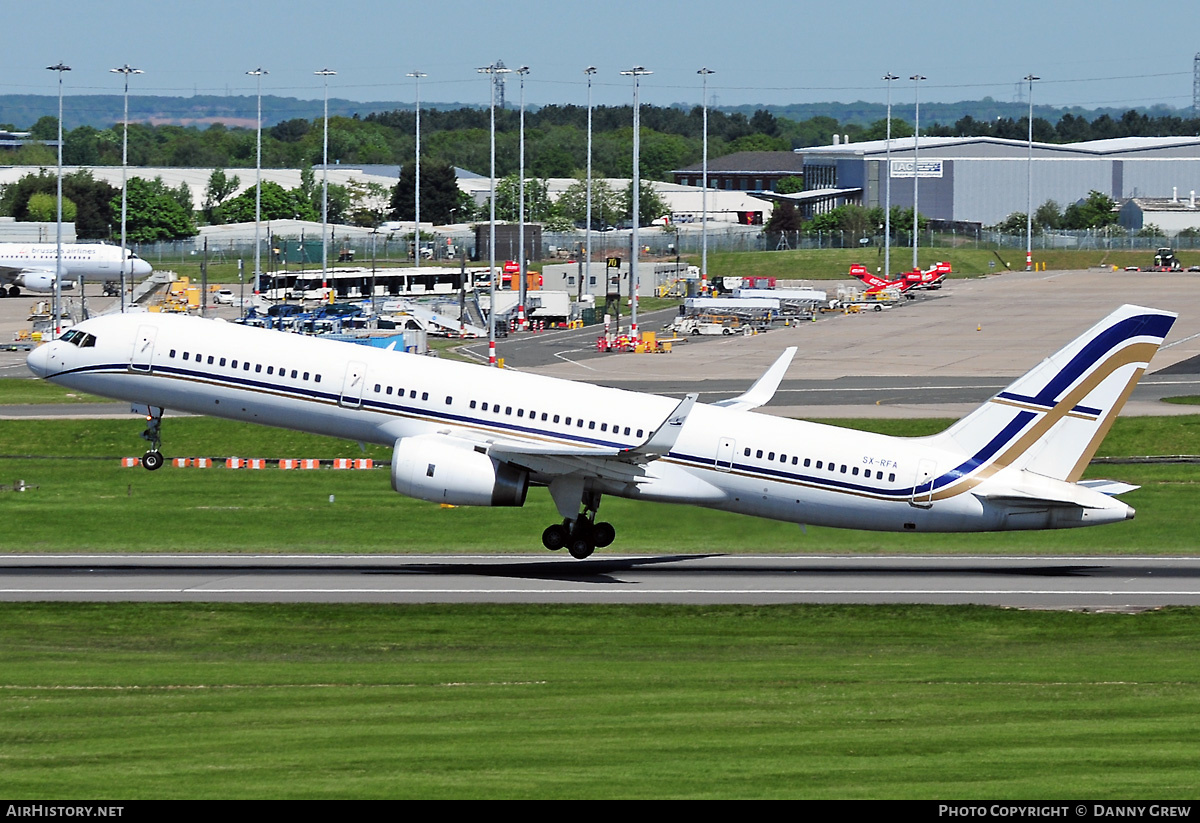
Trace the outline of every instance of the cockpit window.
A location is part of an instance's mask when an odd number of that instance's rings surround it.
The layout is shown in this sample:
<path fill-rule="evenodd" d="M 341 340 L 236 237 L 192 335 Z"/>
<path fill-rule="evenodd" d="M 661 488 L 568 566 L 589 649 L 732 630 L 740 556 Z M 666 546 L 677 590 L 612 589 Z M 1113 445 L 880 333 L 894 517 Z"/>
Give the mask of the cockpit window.
<path fill-rule="evenodd" d="M 60 339 L 65 342 L 69 343 L 78 347 L 95 347 L 96 339 L 92 334 L 73 329 L 66 332 Z"/>

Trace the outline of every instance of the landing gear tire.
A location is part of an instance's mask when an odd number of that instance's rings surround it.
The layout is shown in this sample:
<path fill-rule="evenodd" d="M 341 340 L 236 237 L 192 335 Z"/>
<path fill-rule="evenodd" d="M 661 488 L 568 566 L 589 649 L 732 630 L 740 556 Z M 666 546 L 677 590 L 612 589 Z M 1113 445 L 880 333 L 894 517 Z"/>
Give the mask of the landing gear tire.
<path fill-rule="evenodd" d="M 545 529 L 542 535 L 542 540 L 543 544 L 548 550 L 555 551 L 561 550 L 567 545 L 569 538 L 569 532 L 563 525 L 553 524 Z"/>
<path fill-rule="evenodd" d="M 164 459 L 160 451 L 154 450 L 150 450 L 144 454 L 141 461 L 144 468 L 149 471 L 154 471 L 160 468 L 164 464 Z"/>
<path fill-rule="evenodd" d="M 590 556 L 594 552 L 595 546 L 589 535 L 579 535 L 572 539 L 569 547 L 569 551 L 572 556 L 577 559 L 584 559 Z"/>
<path fill-rule="evenodd" d="M 595 524 L 592 528 L 592 540 L 596 548 L 604 548 L 612 544 L 615 539 L 615 528 L 609 523 L 605 521 Z"/>

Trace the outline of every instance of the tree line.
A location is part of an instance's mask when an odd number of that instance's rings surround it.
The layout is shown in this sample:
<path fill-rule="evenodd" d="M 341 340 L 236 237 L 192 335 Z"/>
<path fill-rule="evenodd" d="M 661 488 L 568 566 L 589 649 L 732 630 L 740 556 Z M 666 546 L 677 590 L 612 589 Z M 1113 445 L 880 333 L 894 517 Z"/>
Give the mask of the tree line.
<path fill-rule="evenodd" d="M 783 151 L 832 143 L 834 135 L 846 135 L 854 142 L 883 138 L 887 130 L 884 118 L 863 126 L 820 115 L 801 121 L 776 116 L 762 108 L 749 115 L 712 109 L 708 111 L 709 156 L 713 158 L 738 151 Z M 129 127 L 129 164 L 135 166 L 250 168 L 256 164 L 256 130 L 215 124 L 204 127 L 132 123 Z M 332 163 L 407 165 L 415 150 L 415 113 L 408 109 L 329 119 L 329 156 Z M 525 113 L 526 172 L 541 178 L 577 176 L 587 166 L 587 108 L 574 105 L 551 105 Z M 703 109 L 642 106 L 641 173 L 649 180 L 669 180 L 673 170 L 700 162 L 703 148 Z M 486 175 L 489 167 L 489 110 L 466 107 L 452 110 L 422 110 L 422 163 L 452 165 Z M 1117 118 L 1105 113 L 1091 120 L 1068 113 L 1054 123 L 1038 116 L 1033 119 L 1034 140 L 1049 143 L 1063 143 L 1116 137 L 1190 135 L 1200 134 L 1200 119 L 1168 114 L 1153 116 L 1131 110 Z M 298 168 L 322 163 L 324 130 L 321 119 L 292 118 L 262 130 L 262 162 L 266 168 Z M 631 106 L 595 106 L 593 110 L 593 168 L 598 177 L 631 177 L 632 113 Z M 118 124 L 102 130 L 86 124 L 64 133 L 64 163 L 77 166 L 121 165 L 123 130 Z M 932 123 L 921 131 L 928 136 L 984 136 L 1019 139 L 1028 137 L 1028 119 L 1007 117 L 979 121 L 968 115 L 951 124 Z M 500 178 L 517 171 L 519 163 L 519 112 L 507 108 L 496 110 L 497 173 Z M 49 166 L 57 162 L 53 146 L 33 143 L 6 153 L 9 165 Z M 57 118 L 45 115 L 30 130 L 35 140 L 56 140 Z M 892 134 L 897 137 L 912 135 L 912 124 L 893 117 Z"/>

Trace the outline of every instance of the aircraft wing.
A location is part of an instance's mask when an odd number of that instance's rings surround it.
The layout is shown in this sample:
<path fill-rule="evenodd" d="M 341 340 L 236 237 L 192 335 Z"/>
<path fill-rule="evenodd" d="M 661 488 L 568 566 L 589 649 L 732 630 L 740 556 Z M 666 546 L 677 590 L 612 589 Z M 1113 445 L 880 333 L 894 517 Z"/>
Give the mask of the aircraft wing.
<path fill-rule="evenodd" d="M 797 351 L 797 347 L 788 347 L 780 356 L 770 368 L 742 395 L 713 403 L 712 405 L 739 410 L 750 410 L 764 405 L 771 400 Z"/>
<path fill-rule="evenodd" d="M 646 464 L 668 453 L 676 442 L 685 422 L 696 402 L 698 395 L 693 393 L 686 396 L 641 445 L 632 448 L 586 447 L 547 443 L 539 443 L 509 438 L 472 438 L 487 446 L 488 454 L 499 460 L 528 468 L 540 474 L 553 475 L 581 474 L 626 482 L 638 482 L 646 476 L 640 469 Z"/>
<path fill-rule="evenodd" d="M 7 279 L 11 279 L 22 274 L 41 274 L 52 275 L 54 271 L 53 267 L 12 266 L 0 264 L 0 277 Z"/>

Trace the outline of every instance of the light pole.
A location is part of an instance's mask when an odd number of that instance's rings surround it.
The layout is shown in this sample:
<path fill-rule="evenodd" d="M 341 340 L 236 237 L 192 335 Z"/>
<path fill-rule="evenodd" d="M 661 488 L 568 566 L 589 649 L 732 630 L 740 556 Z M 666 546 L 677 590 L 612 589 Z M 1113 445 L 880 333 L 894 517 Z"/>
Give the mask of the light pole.
<path fill-rule="evenodd" d="M 254 295 L 258 295 L 261 287 L 260 281 L 261 273 L 261 242 L 260 237 L 261 215 L 261 128 L 262 124 L 261 91 L 261 77 L 269 73 L 265 70 L 260 67 L 252 70 L 245 73 L 256 78 L 257 104 L 256 137 L 256 175 L 255 198 Z M 243 303 L 243 314 L 246 308 Z"/>
<path fill-rule="evenodd" d="M 72 69 L 61 62 L 46 69 L 58 72 L 58 115 L 57 180 L 56 237 L 56 267 L 53 297 L 53 338 L 58 339 L 61 329 L 61 283 L 63 275 L 62 256 L 62 183 L 63 139 L 62 119 L 63 115 L 63 73 Z"/>
<path fill-rule="evenodd" d="M 420 153 L 421 149 L 420 138 L 420 103 L 419 86 L 421 78 L 427 76 L 425 73 L 415 70 L 405 75 L 415 79 L 416 92 L 415 97 L 416 108 L 415 149 L 415 217 L 414 240 L 414 256 L 413 263 L 414 267 L 419 266 L 420 250 Z"/>
<path fill-rule="evenodd" d="M 525 175 L 524 168 L 525 148 L 524 125 L 524 99 L 525 77 L 529 71 L 529 66 L 521 66 L 515 70 L 520 76 L 519 156 L 519 217 L 518 240 L 519 245 L 518 266 L 520 280 L 518 294 L 518 327 L 523 330 L 527 329 L 526 308 L 527 297 L 525 234 Z"/>
<path fill-rule="evenodd" d="M 124 77 L 124 105 L 122 163 L 121 239 L 120 294 L 120 312 L 125 313 L 126 266 L 128 257 L 126 238 L 127 210 L 127 157 L 128 135 L 128 83 L 130 74 L 142 74 L 142 71 L 126 64 L 119 68 L 110 69 L 110 73 L 121 73 Z"/>
<path fill-rule="evenodd" d="M 327 288 L 328 268 L 328 159 L 328 77 L 337 75 L 336 71 L 325 68 L 313 73 L 323 77 L 324 85 L 323 165 L 322 204 L 322 288 Z"/>
<path fill-rule="evenodd" d="M 927 78 L 919 74 L 915 74 L 909 78 L 914 81 L 915 99 L 914 157 L 913 178 L 913 227 L 912 250 L 913 271 L 918 271 L 919 210 L 918 205 L 919 177 L 918 147 L 919 137 L 919 83 Z"/>
<path fill-rule="evenodd" d="M 632 212 L 631 252 L 630 269 L 631 319 L 630 337 L 636 342 L 639 338 L 638 333 L 637 318 L 639 281 L 638 276 L 639 239 L 638 235 L 640 218 L 639 214 L 640 198 L 640 110 L 639 97 L 640 77 L 653 73 L 640 66 L 636 66 L 629 70 L 620 72 L 625 76 L 632 76 L 634 81 L 633 92 L 633 161 L 631 190 Z"/>
<path fill-rule="evenodd" d="M 477 69 L 478 72 L 490 75 L 490 200 L 489 271 L 489 365 L 495 367 L 497 363 L 495 340 L 495 282 L 496 278 L 495 263 L 495 128 L 495 103 L 497 75 L 512 71 L 497 63 Z"/>
<path fill-rule="evenodd" d="M 583 70 L 587 76 L 588 99 L 587 108 L 587 172 L 586 195 L 585 262 L 583 275 L 585 282 L 590 283 L 590 267 L 592 255 L 591 235 L 592 225 L 592 77 L 597 71 L 596 67 L 590 66 Z M 583 291 L 581 282 L 578 294 L 582 295 Z"/>
<path fill-rule="evenodd" d="M 707 76 L 715 72 L 704 67 L 696 72 L 702 76 L 703 145 L 702 154 L 702 236 L 701 281 L 701 294 L 707 290 L 707 236 L 708 196 L 708 138 L 707 115 Z"/>
<path fill-rule="evenodd" d="M 1032 139 L 1033 117 L 1032 90 L 1034 81 L 1041 79 L 1031 73 L 1024 78 L 1029 84 L 1028 147 L 1027 192 L 1027 234 L 1026 271 L 1032 271 Z"/>
<path fill-rule="evenodd" d="M 885 201 L 885 244 L 884 277 L 885 281 L 890 281 L 890 210 L 891 176 L 890 153 L 891 131 L 891 90 L 892 82 L 900 78 L 889 72 L 882 79 L 887 82 L 886 137 L 885 142 L 885 164 L 886 168 Z"/>

